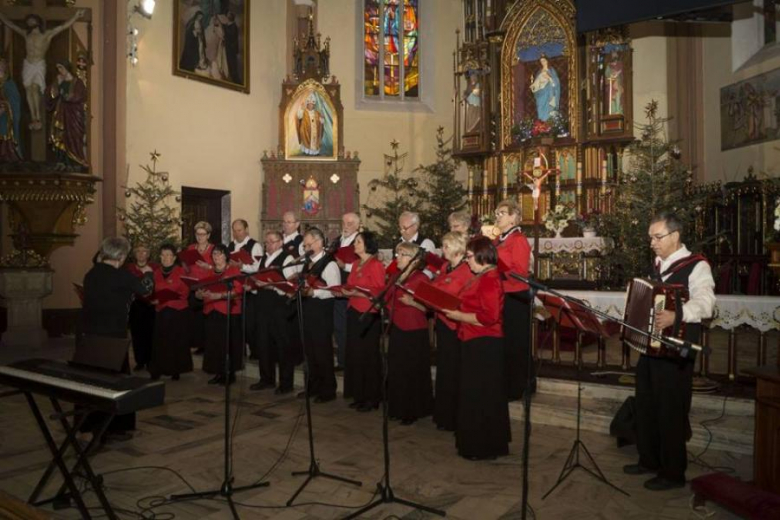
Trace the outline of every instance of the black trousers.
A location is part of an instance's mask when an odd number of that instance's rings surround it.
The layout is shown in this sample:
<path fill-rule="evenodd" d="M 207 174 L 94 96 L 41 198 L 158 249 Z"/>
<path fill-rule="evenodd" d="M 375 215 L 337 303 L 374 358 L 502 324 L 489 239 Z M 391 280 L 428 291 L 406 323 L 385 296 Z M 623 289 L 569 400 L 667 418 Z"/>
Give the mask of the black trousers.
<path fill-rule="evenodd" d="M 276 365 L 279 358 L 272 334 L 274 329 L 282 328 L 276 323 L 275 314 L 275 306 L 280 305 L 275 297 L 279 295 L 272 291 L 263 289 L 255 296 L 251 316 L 252 327 L 247 329 L 253 331 L 253 340 L 250 344 L 250 350 L 254 358 L 258 360 L 259 376 L 260 381 L 275 384 L 276 380 Z"/>
<path fill-rule="evenodd" d="M 306 355 L 309 367 L 309 383 L 310 395 L 326 398 L 335 397 L 337 385 L 334 369 L 333 346 L 333 299 L 319 299 L 310 297 L 304 299 L 303 305 L 304 317 L 304 336 Z"/>
<path fill-rule="evenodd" d="M 260 294 L 245 291 L 242 305 L 244 305 L 244 330 L 246 345 L 248 346 L 250 359 L 258 359 L 259 336 L 258 311 Z"/>
<path fill-rule="evenodd" d="M 435 326 L 437 341 L 437 365 L 435 387 L 435 395 L 433 419 L 436 426 L 449 431 L 454 431 L 457 423 L 458 405 L 461 364 L 460 358 L 461 354 L 461 344 L 456 331 L 451 329 L 440 320 L 437 320 Z"/>
<path fill-rule="evenodd" d="M 363 314 L 353 308 L 347 308 L 346 348 L 345 357 L 347 361 L 344 371 L 344 398 L 354 398 L 355 402 L 372 404 L 377 403 L 381 400 L 382 366 L 380 349 L 381 321 L 377 313 L 368 314 L 361 322 L 360 316 Z"/>
<path fill-rule="evenodd" d="M 141 365 L 148 365 L 151 358 L 155 319 L 155 307 L 148 303 L 139 299 L 135 299 L 132 303 L 130 307 L 128 319 L 132 342 L 135 363 Z"/>
<path fill-rule="evenodd" d="M 505 368 L 507 395 L 509 400 L 520 399 L 529 386 L 534 384 L 535 378 L 535 365 L 531 359 L 531 376 L 530 381 L 528 374 L 529 350 L 531 349 L 530 290 L 511 293 L 505 293 L 503 316 Z M 531 393 L 535 393 L 535 386 L 530 388 Z"/>
<path fill-rule="evenodd" d="M 640 465 L 658 472 L 658 476 L 677 482 L 684 482 L 687 465 L 686 442 L 690 434 L 689 414 L 692 396 L 692 378 L 694 363 L 689 361 L 680 362 L 676 360 L 650 357 L 642 355 L 636 367 L 636 408 L 637 444 Z"/>

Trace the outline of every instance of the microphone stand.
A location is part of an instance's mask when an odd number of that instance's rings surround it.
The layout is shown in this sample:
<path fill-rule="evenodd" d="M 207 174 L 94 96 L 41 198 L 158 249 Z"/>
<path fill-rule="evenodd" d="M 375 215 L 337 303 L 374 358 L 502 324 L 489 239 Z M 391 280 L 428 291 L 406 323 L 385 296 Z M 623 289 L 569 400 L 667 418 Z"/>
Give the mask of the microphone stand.
<path fill-rule="evenodd" d="M 284 267 L 289 267 L 294 264 L 304 266 L 298 274 L 295 298 L 298 317 L 299 335 L 303 353 L 304 384 L 305 406 L 307 421 L 310 458 L 310 463 L 307 470 L 292 472 L 292 476 L 307 475 L 306 479 L 293 494 L 286 504 L 290 508 L 298 496 L 315 477 L 323 477 L 361 487 L 362 482 L 335 475 L 321 471 L 315 455 L 310 395 L 310 366 L 305 344 L 305 333 L 303 305 L 303 297 L 302 293 L 305 286 L 308 271 L 307 262 L 311 256 L 305 255 L 302 261 L 297 261 Z"/>
<path fill-rule="evenodd" d="M 581 399 L 582 387 L 579 378 L 580 367 L 578 363 L 578 376 L 577 415 L 576 438 L 555 484 L 543 495 L 542 500 L 546 499 L 575 469 L 580 468 L 602 482 L 625 495 L 630 497 L 628 493 L 610 482 L 603 473 L 580 437 L 581 405 Z M 567 302 L 575 304 L 602 318 L 617 322 L 633 331 L 659 341 L 680 351 L 682 357 L 688 357 L 689 351 L 694 353 L 702 349 L 701 347 L 690 343 L 641 330 L 592 307 L 581 300 L 566 295 L 550 288 L 532 279 L 510 272 L 508 275 L 529 285 L 532 294 L 531 307 L 533 313 L 534 296 L 539 289 L 562 299 Z M 526 501 L 527 487 L 527 457 L 524 448 L 523 500 Z M 580 447 L 596 470 L 595 472 L 580 463 Z M 526 430 L 530 429 L 528 419 L 529 415 L 526 410 Z"/>
<path fill-rule="evenodd" d="M 226 499 L 234 519 L 240 519 L 232 497 L 233 493 L 269 486 L 269 482 L 260 482 L 245 486 L 233 487 L 234 478 L 232 474 L 232 452 L 230 438 L 231 423 L 230 419 L 231 381 L 231 361 L 230 348 L 231 332 L 230 325 L 232 289 L 233 282 L 237 280 L 242 281 L 251 276 L 250 274 L 243 274 L 194 285 L 192 289 L 196 290 L 224 283 L 226 291 L 227 313 L 226 342 L 224 352 L 224 361 L 223 374 L 225 386 L 224 435 L 224 456 L 223 481 L 219 489 L 214 489 L 206 491 L 185 494 L 171 495 L 169 500 L 180 500 L 210 498 L 216 495 L 220 495 Z"/>
<path fill-rule="evenodd" d="M 397 276 L 391 276 L 388 282 L 381 292 L 373 299 L 371 307 L 360 316 L 361 321 L 374 309 L 379 309 L 381 314 L 387 313 L 387 323 L 383 326 L 379 347 L 381 352 L 382 364 L 382 432 L 384 463 L 384 474 L 382 480 L 377 483 L 378 498 L 359 510 L 345 517 L 344 520 L 354 519 L 360 517 L 367 511 L 386 503 L 397 503 L 443 517 L 447 514 L 440 510 L 397 497 L 392 489 L 390 477 L 390 457 L 388 427 L 389 411 L 387 394 L 388 370 L 388 356 L 389 336 L 394 308 L 394 296 L 397 281 L 413 268 L 420 256 L 419 252 Z M 389 293 L 392 299 L 389 308 L 385 298 Z M 420 251 L 424 251 L 421 247 Z"/>

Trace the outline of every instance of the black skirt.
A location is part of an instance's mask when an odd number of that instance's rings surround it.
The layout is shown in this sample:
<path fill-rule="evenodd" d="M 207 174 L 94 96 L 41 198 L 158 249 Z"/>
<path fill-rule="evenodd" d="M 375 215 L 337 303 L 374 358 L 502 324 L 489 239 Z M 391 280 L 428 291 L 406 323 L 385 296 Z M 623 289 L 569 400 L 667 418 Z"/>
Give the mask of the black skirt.
<path fill-rule="evenodd" d="M 403 420 L 413 420 L 431 415 L 433 407 L 433 397 L 430 368 L 430 351 L 428 329 L 405 331 L 392 325 L 390 335 L 390 341 L 388 355 L 388 394 L 389 416 Z"/>
<path fill-rule="evenodd" d="M 378 403 L 381 399 L 381 361 L 380 346 L 381 322 L 378 314 L 372 313 L 360 320 L 361 313 L 353 308 L 348 308 L 347 317 L 344 382 L 344 398 L 354 398 L 355 402 L 366 403 Z"/>
<path fill-rule="evenodd" d="M 227 340 L 227 332 L 228 316 L 216 311 L 212 311 L 205 317 L 205 349 L 203 361 L 203 369 L 206 373 L 220 375 L 224 373 L 225 348 Z M 240 315 L 231 315 L 229 320 L 230 326 L 230 354 L 231 360 L 230 371 L 235 372 L 243 367 L 242 327 Z"/>
<path fill-rule="evenodd" d="M 528 375 L 529 367 L 528 356 L 531 348 L 530 313 L 530 290 L 512 293 L 505 293 L 503 316 L 503 325 L 505 352 L 505 375 L 507 383 L 507 397 L 511 400 L 516 400 L 521 398 L 524 392 L 535 379 L 535 367 L 532 360 L 530 364 L 531 374 L 530 384 Z M 531 387 L 531 393 L 535 392 L 535 387 Z"/>
<path fill-rule="evenodd" d="M 151 357 L 153 337 L 155 324 L 155 308 L 147 302 L 136 298 L 131 305 L 128 317 L 128 321 L 132 339 L 132 344 L 135 363 L 141 365 L 147 365 L 150 361 Z"/>
<path fill-rule="evenodd" d="M 461 371 L 456 432 L 456 445 L 459 455 L 468 458 L 489 458 L 508 454 L 508 444 L 511 440 L 509 414 L 504 381 L 504 361 L 503 342 L 501 338 L 481 337 L 462 343 L 461 352 Z"/>
<path fill-rule="evenodd" d="M 191 292 L 188 299 L 190 312 L 189 321 L 189 333 L 190 348 L 197 349 L 203 349 L 206 343 L 205 326 L 205 322 L 206 318 L 203 312 L 203 301 L 195 297 L 194 292 Z"/>
<path fill-rule="evenodd" d="M 193 371 L 193 362 L 190 350 L 190 336 L 189 332 L 190 316 L 190 309 L 177 310 L 170 308 L 164 308 L 157 313 L 156 319 L 151 359 L 149 370 L 152 376 L 169 375 L 171 376 Z"/>
<path fill-rule="evenodd" d="M 456 426 L 460 371 L 460 354 L 461 345 L 456 332 L 445 325 L 441 320 L 437 320 L 435 326 L 437 341 L 437 347 L 435 393 L 435 400 L 433 420 L 438 427 L 449 431 L 454 431 Z"/>

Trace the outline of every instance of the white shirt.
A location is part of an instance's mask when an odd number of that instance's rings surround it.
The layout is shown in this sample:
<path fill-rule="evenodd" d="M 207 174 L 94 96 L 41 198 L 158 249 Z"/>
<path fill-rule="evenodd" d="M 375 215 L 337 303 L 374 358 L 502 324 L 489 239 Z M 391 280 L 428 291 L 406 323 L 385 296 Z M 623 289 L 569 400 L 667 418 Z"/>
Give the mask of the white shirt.
<path fill-rule="evenodd" d="M 694 267 L 688 279 L 689 301 L 683 305 L 683 321 L 689 323 L 699 323 L 704 319 L 712 317 L 715 304 L 715 298 L 714 289 L 715 285 L 710 266 L 706 261 L 700 261 Z M 660 263 L 659 273 L 663 273 L 675 262 L 692 254 L 683 244 L 683 246 L 664 260 L 656 256 L 656 264 Z M 672 274 L 667 274 L 661 278 L 665 282 Z"/>
<path fill-rule="evenodd" d="M 255 242 L 250 253 L 252 257 L 253 263 L 251 264 L 242 264 L 240 269 L 244 273 L 250 274 L 258 272 L 260 265 L 260 259 L 263 254 L 262 246 L 259 242 Z M 239 251 L 242 247 L 246 245 L 250 239 L 248 235 L 242 242 L 234 242 L 234 248 L 231 253 Z"/>
<path fill-rule="evenodd" d="M 283 238 L 283 244 L 286 244 L 296 239 L 300 234 L 297 230 L 295 232 L 289 235 L 284 235 Z M 298 252 L 299 256 L 304 254 L 303 242 L 302 241 L 299 245 L 299 250 Z"/>
<path fill-rule="evenodd" d="M 319 277 L 325 282 L 325 286 L 328 287 L 336 286 L 341 284 L 341 275 L 338 266 L 334 261 L 329 261 Z M 334 297 L 333 293 L 329 291 L 320 289 L 314 289 L 313 294 L 313 298 L 324 299 L 329 299 Z M 325 250 L 311 258 L 312 264 L 316 264 L 325 254 Z M 288 268 L 294 273 L 300 273 L 304 269 L 302 265 Z"/>
<path fill-rule="evenodd" d="M 436 248 L 435 245 L 431 240 L 426 238 L 422 242 L 419 246 L 429 252 L 434 252 Z M 419 236 L 419 231 L 409 240 L 401 239 L 401 242 L 415 243 Z"/>
<path fill-rule="evenodd" d="M 263 268 L 269 267 L 274 260 L 283 252 L 282 248 L 268 255 L 265 260 Z M 287 279 L 292 276 L 297 272 L 295 267 L 286 267 L 282 269 L 282 276 Z M 283 262 L 283 266 L 286 266 L 296 260 L 289 254 Z M 272 286 L 267 286 L 263 289 L 275 290 L 277 294 L 284 296 L 286 293 Z"/>

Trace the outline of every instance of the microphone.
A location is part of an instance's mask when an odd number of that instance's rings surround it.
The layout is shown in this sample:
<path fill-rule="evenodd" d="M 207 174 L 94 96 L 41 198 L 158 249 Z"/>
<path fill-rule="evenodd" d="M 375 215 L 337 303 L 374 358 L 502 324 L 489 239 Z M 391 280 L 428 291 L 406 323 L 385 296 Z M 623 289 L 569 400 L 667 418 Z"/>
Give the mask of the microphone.
<path fill-rule="evenodd" d="M 694 358 L 698 352 L 702 352 L 708 355 L 711 349 L 707 348 L 695 343 L 670 336 L 665 336 L 662 338 L 678 346 L 679 348 L 680 355 L 685 358 Z"/>

